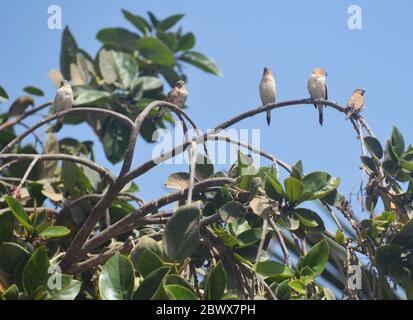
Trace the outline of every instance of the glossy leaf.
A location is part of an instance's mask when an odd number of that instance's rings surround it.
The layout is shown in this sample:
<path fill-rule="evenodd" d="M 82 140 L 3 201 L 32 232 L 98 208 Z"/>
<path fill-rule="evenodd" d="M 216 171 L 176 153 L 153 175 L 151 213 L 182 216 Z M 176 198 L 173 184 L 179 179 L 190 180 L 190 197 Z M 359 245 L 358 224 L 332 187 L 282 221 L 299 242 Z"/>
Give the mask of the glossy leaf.
<path fill-rule="evenodd" d="M 48 295 L 47 299 L 52 300 L 74 300 L 78 295 L 81 289 L 82 284 L 80 281 L 73 279 L 73 276 L 65 275 L 63 273 L 61 280 L 61 288 L 57 288 L 52 290 L 49 290 L 47 294 Z"/>
<path fill-rule="evenodd" d="M 222 261 L 219 261 L 216 266 L 211 269 L 206 279 L 205 299 L 210 300 L 217 300 L 221 299 L 224 294 L 226 288 L 227 282 L 227 276 Z"/>
<path fill-rule="evenodd" d="M 26 294 L 32 297 L 36 292 L 40 288 L 45 288 L 48 280 L 51 274 L 48 273 L 50 264 L 45 247 L 39 247 L 33 254 L 28 261 L 24 268 L 22 282 L 23 280 L 23 287 Z"/>
<path fill-rule="evenodd" d="M 110 95 L 108 92 L 104 91 L 93 90 L 89 90 L 89 91 L 82 92 L 82 93 L 78 95 L 74 102 L 76 106 L 77 105 L 98 105 L 102 103 L 102 102 L 109 101 L 108 98 Z"/>
<path fill-rule="evenodd" d="M 176 209 L 173 215 L 169 220 L 165 227 L 165 230 L 163 236 L 163 247 L 167 255 L 171 258 L 178 261 L 182 261 L 187 257 L 191 256 L 194 251 L 198 248 L 200 236 L 200 220 L 201 211 L 197 203 L 193 203 L 193 204 L 182 206 Z"/>
<path fill-rule="evenodd" d="M 309 252 L 305 256 L 301 265 L 301 270 L 308 266 L 313 272 L 315 277 L 322 273 L 328 260 L 329 254 L 329 248 L 327 240 L 325 239 L 313 246 Z"/>
<path fill-rule="evenodd" d="M 118 253 L 117 253 L 105 263 L 99 277 L 99 291 L 103 300 L 129 300 L 132 296 L 134 288 L 134 272 L 132 263 L 128 258 Z"/>
<path fill-rule="evenodd" d="M 27 212 L 25 211 L 23 207 L 18 200 L 11 196 L 6 196 L 5 199 L 15 218 L 26 230 L 30 232 L 34 230 L 29 221 L 29 220 Z"/>
<path fill-rule="evenodd" d="M 164 289 L 166 293 L 171 300 L 197 300 L 197 299 L 196 295 L 192 291 L 185 287 L 178 285 L 164 285 Z"/>
<path fill-rule="evenodd" d="M 69 234 L 70 234 L 70 229 L 66 228 L 68 227 L 60 226 L 52 226 L 42 231 L 37 235 L 40 237 L 47 238 L 47 239 L 63 237 Z"/>
<path fill-rule="evenodd" d="M 292 202 L 297 202 L 301 197 L 303 190 L 303 183 L 297 179 L 293 177 L 288 177 L 284 182 L 284 184 L 286 192 L 288 199 Z"/>
<path fill-rule="evenodd" d="M 368 136 L 364 138 L 364 141 L 370 153 L 378 159 L 381 159 L 383 156 L 383 149 L 380 143 L 376 138 L 369 136 Z"/>
<path fill-rule="evenodd" d="M 163 267 L 156 270 L 151 273 L 144 279 L 135 292 L 133 298 L 135 300 L 149 300 L 154 297 L 159 289 L 163 285 L 163 281 L 170 271 L 169 267 Z"/>

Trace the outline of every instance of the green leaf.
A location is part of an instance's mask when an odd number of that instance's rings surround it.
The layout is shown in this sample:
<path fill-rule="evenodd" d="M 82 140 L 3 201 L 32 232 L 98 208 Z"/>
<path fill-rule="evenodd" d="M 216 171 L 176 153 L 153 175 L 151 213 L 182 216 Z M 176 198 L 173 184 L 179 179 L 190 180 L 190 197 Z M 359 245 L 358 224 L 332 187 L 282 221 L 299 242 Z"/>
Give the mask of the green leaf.
<path fill-rule="evenodd" d="M 198 248 L 200 236 L 200 219 L 201 211 L 197 203 L 193 203 L 193 204 L 182 206 L 176 209 L 173 215 L 169 220 L 165 227 L 165 230 L 163 236 L 163 247 L 168 257 L 178 261 L 182 261 L 186 258 L 192 255 L 193 252 Z"/>
<path fill-rule="evenodd" d="M 289 286 L 289 279 L 282 281 L 278 286 L 277 286 L 275 294 L 279 300 L 289 300 L 291 293 L 291 289 Z"/>
<path fill-rule="evenodd" d="M 207 276 L 206 281 L 205 298 L 208 300 L 217 300 L 221 299 L 224 294 L 226 288 L 227 282 L 227 276 L 222 261 L 219 261 L 215 267 L 211 269 Z"/>
<path fill-rule="evenodd" d="M 394 150 L 399 156 L 404 152 L 405 146 L 405 142 L 403 137 L 399 130 L 395 127 L 393 127 L 391 138 L 391 143 L 394 148 Z"/>
<path fill-rule="evenodd" d="M 266 277 L 267 277 L 279 275 L 285 275 L 290 277 L 294 276 L 294 273 L 285 265 L 281 263 L 274 261 L 266 260 L 268 261 L 258 262 L 254 265 L 254 271 Z"/>
<path fill-rule="evenodd" d="M 134 288 L 134 272 L 132 262 L 127 257 L 120 254 L 121 253 L 117 253 L 105 263 L 99 277 L 99 291 L 103 300 L 129 300 L 132 296 Z"/>
<path fill-rule="evenodd" d="M 302 281 L 301 281 L 297 279 L 296 280 L 292 280 L 288 282 L 288 286 L 291 288 L 295 291 L 301 294 L 306 294 L 306 290 L 305 286 Z"/>
<path fill-rule="evenodd" d="M 126 50 L 130 52 L 134 52 L 137 48 L 137 40 L 139 39 L 138 35 L 127 30 L 123 28 L 107 28 L 100 30 L 96 36 L 97 39 L 105 45 L 112 45 L 120 49 Z"/>
<path fill-rule="evenodd" d="M 132 250 L 130 254 L 130 258 L 137 272 L 143 274 L 146 276 L 148 272 L 147 271 L 152 268 L 154 270 L 163 264 L 161 258 L 163 253 L 161 247 L 158 242 L 151 238 L 147 236 L 142 236 Z M 153 255 L 146 255 L 146 259 L 148 259 L 148 263 L 146 263 L 144 253 L 150 251 Z"/>
<path fill-rule="evenodd" d="M 293 177 L 288 178 L 284 180 L 284 185 L 288 199 L 292 202 L 297 202 L 300 200 L 303 190 L 303 183 L 297 179 Z"/>
<path fill-rule="evenodd" d="M 24 248 L 16 243 L 10 242 L 4 242 L 0 247 L 0 268 L 6 271 L 6 272 L 13 273 L 19 264 L 28 260 L 31 254 Z"/>
<path fill-rule="evenodd" d="M 123 159 L 125 151 L 126 151 L 129 139 L 130 129 L 127 125 L 113 119 L 106 124 L 104 133 L 102 141 L 105 153 L 109 161 L 113 164 L 115 164 L 119 162 Z"/>
<path fill-rule="evenodd" d="M 134 56 L 128 53 L 112 50 L 108 50 L 104 48 L 99 52 L 98 60 L 99 62 L 99 69 L 104 79 L 107 84 L 114 84 L 119 86 L 124 89 L 130 88 L 132 82 L 136 77 L 138 73 L 138 65 L 136 60 Z"/>
<path fill-rule="evenodd" d="M 413 172 L 413 161 L 406 161 L 408 160 L 401 159 L 399 162 L 400 166 L 404 169 L 408 171 Z"/>
<path fill-rule="evenodd" d="M 223 74 L 216 63 L 213 59 L 208 57 L 201 53 L 193 51 L 185 51 L 179 58 L 179 59 L 195 66 L 206 72 L 211 73 L 218 76 L 223 76 Z"/>
<path fill-rule="evenodd" d="M 64 275 L 61 275 L 61 288 L 57 288 L 52 290 L 49 290 L 47 294 L 47 299 L 52 300 L 73 300 L 76 298 L 80 291 L 82 283 L 80 281 L 73 279 L 73 276 L 66 275 L 62 274 Z"/>
<path fill-rule="evenodd" d="M 190 33 L 187 33 L 180 38 L 178 44 L 178 51 L 187 51 L 193 48 L 194 47 L 196 42 L 194 34 L 192 32 L 188 32 Z"/>
<path fill-rule="evenodd" d="M 77 105 L 101 105 L 109 101 L 110 94 L 109 93 L 105 91 L 93 90 L 89 90 L 83 92 L 78 95 L 74 102 L 76 106 Z"/>
<path fill-rule="evenodd" d="M 166 18 L 164 20 L 160 21 L 158 25 L 157 26 L 158 28 L 163 30 L 165 31 L 171 28 L 184 17 L 184 14 L 177 14 Z"/>
<path fill-rule="evenodd" d="M 413 238 L 413 219 L 412 219 L 407 223 L 403 226 L 403 227 L 394 237 L 391 241 L 393 243 L 395 243 L 401 245 L 405 245 L 411 243 Z"/>
<path fill-rule="evenodd" d="M 283 188 L 281 183 L 279 181 L 274 175 L 269 172 L 265 172 L 265 178 L 266 176 L 265 183 L 265 188 L 266 194 L 274 200 L 278 200 L 278 201 L 282 200 L 282 198 L 286 196 Z"/>
<path fill-rule="evenodd" d="M 299 218 L 300 224 L 310 228 L 310 231 L 315 232 L 321 232 L 325 231 L 325 228 L 324 223 L 320 216 L 315 212 L 311 210 L 303 208 L 295 208 L 294 211 L 295 215 Z"/>
<path fill-rule="evenodd" d="M 190 177 L 189 173 L 185 172 L 178 172 L 170 175 L 167 180 L 165 184 L 166 187 L 174 189 L 178 189 L 181 190 L 186 188 L 189 184 Z"/>
<path fill-rule="evenodd" d="M 159 78 L 151 76 L 140 76 L 140 77 L 136 79 L 133 85 L 142 85 L 142 87 L 143 91 L 147 91 L 156 90 L 162 88 L 163 84 L 162 80 Z"/>
<path fill-rule="evenodd" d="M 163 267 L 154 271 L 147 276 L 142 282 L 138 288 L 134 293 L 133 300 L 149 300 L 155 296 L 159 289 L 162 285 L 164 280 L 168 274 L 170 270 L 168 267 Z"/>
<path fill-rule="evenodd" d="M 336 177 L 332 177 L 328 174 L 324 172 L 312 172 L 304 177 L 303 182 L 304 186 L 303 193 L 303 199 L 307 199 L 311 200 L 323 198 L 332 192 L 337 188 L 340 183 L 340 179 Z"/>
<path fill-rule="evenodd" d="M 0 300 L 18 300 L 19 296 L 19 290 L 16 284 L 14 284 L 7 288 L 7 290 L 2 293 L 0 297 L 2 298 Z"/>
<path fill-rule="evenodd" d="M 210 159 L 202 154 L 198 154 L 197 157 L 195 168 L 195 177 L 199 180 L 204 180 L 208 178 L 213 175 L 214 171 L 214 167 Z"/>
<path fill-rule="evenodd" d="M 0 215 L 0 247 L 3 243 L 4 242 L 8 242 L 12 240 L 13 236 L 14 225 L 15 221 L 12 214 L 9 212 L 5 212 L 1 214 Z"/>
<path fill-rule="evenodd" d="M 384 245 L 377 249 L 376 256 L 376 263 L 377 267 L 382 274 L 387 275 L 390 273 L 390 268 L 393 262 L 399 262 L 401 259 L 402 252 L 400 246 L 396 244 L 386 244 L 388 245 Z"/>
<path fill-rule="evenodd" d="M 1 85 L 0 87 L 0 103 L 8 100 L 9 98 L 8 94 L 7 93 L 3 87 Z"/>
<path fill-rule="evenodd" d="M 27 214 L 20 202 L 11 196 L 6 196 L 5 199 L 15 218 L 27 231 L 31 232 L 33 231 L 33 227 L 31 225 Z"/>
<path fill-rule="evenodd" d="M 309 252 L 305 256 L 301 265 L 301 270 L 308 266 L 313 272 L 315 277 L 322 273 L 328 260 L 329 254 L 329 246 L 327 240 L 324 239 L 317 244 L 313 246 Z"/>
<path fill-rule="evenodd" d="M 236 201 L 232 201 L 227 203 L 219 209 L 218 210 L 219 215 L 221 216 L 221 219 L 227 223 L 231 223 L 235 221 L 240 217 L 242 216 L 243 212 L 243 208 L 242 204 Z"/>
<path fill-rule="evenodd" d="M 32 86 L 27 86 L 22 90 L 30 94 L 38 96 L 44 96 L 44 92 L 40 89 L 36 87 Z"/>
<path fill-rule="evenodd" d="M 171 300 L 197 300 L 197 299 L 196 295 L 192 291 L 185 287 L 178 285 L 164 285 L 164 289 L 166 293 Z"/>
<path fill-rule="evenodd" d="M 222 227 L 220 227 L 212 226 L 212 229 L 215 235 L 222 241 L 224 245 L 231 249 L 238 244 L 238 239 L 230 234 Z"/>
<path fill-rule="evenodd" d="M 68 227 L 60 226 L 51 226 L 39 233 L 38 236 L 50 239 L 51 238 L 56 238 L 63 237 L 69 234 L 70 234 L 70 229 L 66 228 Z"/>
<path fill-rule="evenodd" d="M 144 34 L 146 34 L 150 32 L 151 31 L 151 27 L 147 21 L 142 17 L 138 15 L 133 14 L 130 12 L 124 9 L 122 9 L 122 12 L 125 18 L 126 19 L 130 22 L 140 31 Z"/>
<path fill-rule="evenodd" d="M 361 156 L 361 161 L 365 169 L 369 171 L 369 173 L 375 173 L 377 172 L 377 168 L 375 163 L 373 159 L 367 156 Z"/>
<path fill-rule="evenodd" d="M 365 141 L 366 146 L 370 153 L 378 159 L 381 159 L 383 156 L 383 149 L 380 143 L 376 138 L 369 136 L 368 136 L 364 138 L 364 143 Z"/>
<path fill-rule="evenodd" d="M 397 164 L 392 160 L 385 160 L 384 162 L 383 160 L 382 166 L 385 173 L 389 175 L 393 175 L 396 172 L 397 168 Z"/>
<path fill-rule="evenodd" d="M 152 251 L 150 250 L 144 250 L 140 256 L 140 258 L 135 265 L 136 267 L 136 271 L 140 273 L 144 278 L 149 275 L 149 274 L 155 270 L 164 266 L 164 264 L 159 256 Z"/>
<path fill-rule="evenodd" d="M 77 56 L 78 48 L 76 41 L 70 31 L 68 26 L 66 26 L 63 33 L 61 45 L 60 60 L 60 70 L 66 80 L 71 80 L 70 66 L 72 63 L 76 65 L 77 59 L 76 54 Z"/>
<path fill-rule="evenodd" d="M 162 65 L 171 66 L 174 64 L 174 58 L 172 53 L 166 45 L 161 41 L 155 38 L 145 36 L 145 37 L 139 39 L 137 43 L 139 52 L 146 58 L 152 61 L 153 63 Z"/>
<path fill-rule="evenodd" d="M 28 296 L 33 297 L 37 291 L 41 288 L 45 288 L 48 280 L 50 276 L 49 271 L 50 264 L 45 247 L 39 247 L 33 254 L 30 258 L 25 266 L 23 271 L 23 275 L 22 279 L 24 291 Z"/>
<path fill-rule="evenodd" d="M 295 178 L 299 180 L 302 180 L 304 177 L 304 172 L 303 165 L 301 160 L 300 160 L 292 167 L 292 171 L 291 175 Z"/>

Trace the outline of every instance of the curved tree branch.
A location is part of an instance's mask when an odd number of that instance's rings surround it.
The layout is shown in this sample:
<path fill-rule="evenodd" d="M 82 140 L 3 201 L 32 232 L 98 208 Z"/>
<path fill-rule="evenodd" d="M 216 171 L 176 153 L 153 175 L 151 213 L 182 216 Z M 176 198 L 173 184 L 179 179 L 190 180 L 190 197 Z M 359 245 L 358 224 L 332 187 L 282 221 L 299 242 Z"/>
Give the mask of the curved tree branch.
<path fill-rule="evenodd" d="M 129 118 L 121 114 L 111 110 L 95 108 L 87 107 L 80 107 L 78 108 L 73 108 L 64 111 L 59 114 L 62 116 L 70 114 L 87 113 L 98 113 L 103 114 L 107 116 L 111 116 L 128 125 L 132 127 L 134 124 Z M 39 128 L 48 123 L 52 121 L 57 119 L 57 115 L 49 115 L 36 124 L 26 131 L 18 136 L 14 139 L 6 146 L 0 151 L 0 154 L 5 153 L 10 151 L 12 147 L 20 142 L 27 136 Z"/>
<path fill-rule="evenodd" d="M 8 159 L 20 161 L 25 160 L 32 160 L 36 158 L 40 161 L 54 160 L 58 160 L 69 161 L 81 164 L 88 167 L 93 170 L 97 172 L 106 178 L 110 184 L 114 184 L 115 180 L 114 176 L 110 172 L 104 168 L 98 165 L 94 162 L 85 158 L 70 155 L 62 154 L 0 154 L 0 159 Z"/>

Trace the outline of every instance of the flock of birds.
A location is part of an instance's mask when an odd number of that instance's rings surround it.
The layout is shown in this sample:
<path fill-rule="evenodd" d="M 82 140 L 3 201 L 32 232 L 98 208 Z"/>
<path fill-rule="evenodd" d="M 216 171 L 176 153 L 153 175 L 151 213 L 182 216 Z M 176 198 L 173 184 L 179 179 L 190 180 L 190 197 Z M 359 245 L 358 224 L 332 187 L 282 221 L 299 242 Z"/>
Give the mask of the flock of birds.
<path fill-rule="evenodd" d="M 73 92 L 68 80 L 62 80 L 55 97 L 54 102 L 57 118 L 56 131 L 59 131 L 62 126 L 63 122 L 60 112 L 71 108 L 73 104 Z M 323 68 L 315 68 L 309 76 L 307 87 L 311 98 L 315 100 L 328 100 L 328 94 L 326 81 L 327 73 Z M 272 104 L 276 102 L 276 82 L 271 68 L 265 67 L 259 86 L 259 91 L 261 99 L 263 105 Z M 179 108 L 183 107 L 188 97 L 188 91 L 183 80 L 179 80 L 169 92 L 164 100 L 173 104 Z M 347 104 L 348 110 L 346 118 L 347 120 L 354 114 L 363 111 L 365 107 L 365 101 L 364 96 L 365 90 L 361 88 L 356 88 L 353 93 Z M 154 121 L 158 121 L 169 109 L 165 106 L 161 106 L 158 111 L 157 115 L 155 116 Z M 319 114 L 319 123 L 323 125 L 323 104 L 314 104 L 315 108 L 318 108 Z M 266 116 L 268 125 L 270 125 L 271 119 L 271 110 L 268 110 Z"/>

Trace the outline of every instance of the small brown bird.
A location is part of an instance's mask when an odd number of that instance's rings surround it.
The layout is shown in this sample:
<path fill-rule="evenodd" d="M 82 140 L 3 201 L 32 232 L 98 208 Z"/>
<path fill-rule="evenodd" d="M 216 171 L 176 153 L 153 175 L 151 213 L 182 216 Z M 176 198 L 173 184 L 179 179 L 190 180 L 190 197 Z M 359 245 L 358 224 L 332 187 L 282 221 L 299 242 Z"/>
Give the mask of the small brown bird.
<path fill-rule="evenodd" d="M 263 105 L 266 105 L 271 103 L 275 103 L 276 99 L 276 82 L 271 68 L 266 67 L 263 72 L 263 76 L 260 83 L 259 87 L 260 97 Z M 267 113 L 266 117 L 267 121 L 267 124 L 270 125 L 271 119 L 271 110 L 268 110 Z"/>
<path fill-rule="evenodd" d="M 187 99 L 188 95 L 188 91 L 183 80 L 179 80 L 175 85 L 169 92 L 164 100 L 173 104 L 179 108 L 183 107 Z M 158 112 L 154 119 L 155 122 L 162 118 L 163 115 L 168 111 L 168 107 L 160 107 Z"/>
<path fill-rule="evenodd" d="M 309 77 L 307 87 L 310 95 L 312 99 L 321 99 L 328 100 L 328 94 L 326 82 L 327 73 L 324 69 L 320 68 L 314 69 Z M 323 110 L 324 104 L 313 104 L 319 111 L 319 121 L 320 125 L 323 125 Z"/>
<path fill-rule="evenodd" d="M 364 110 L 365 108 L 365 100 L 364 95 L 366 90 L 362 88 L 358 88 L 354 90 L 352 95 L 347 104 L 348 108 L 347 117 L 346 115 L 346 120 L 350 119 L 351 117 L 354 113 L 358 113 Z"/>
<path fill-rule="evenodd" d="M 60 130 L 63 124 L 63 118 L 60 114 L 62 111 L 70 109 L 72 106 L 74 101 L 73 98 L 73 92 L 71 87 L 67 80 L 62 80 L 59 89 L 58 89 L 53 103 L 55 108 L 56 114 L 58 118 L 55 129 L 56 132 Z"/>

